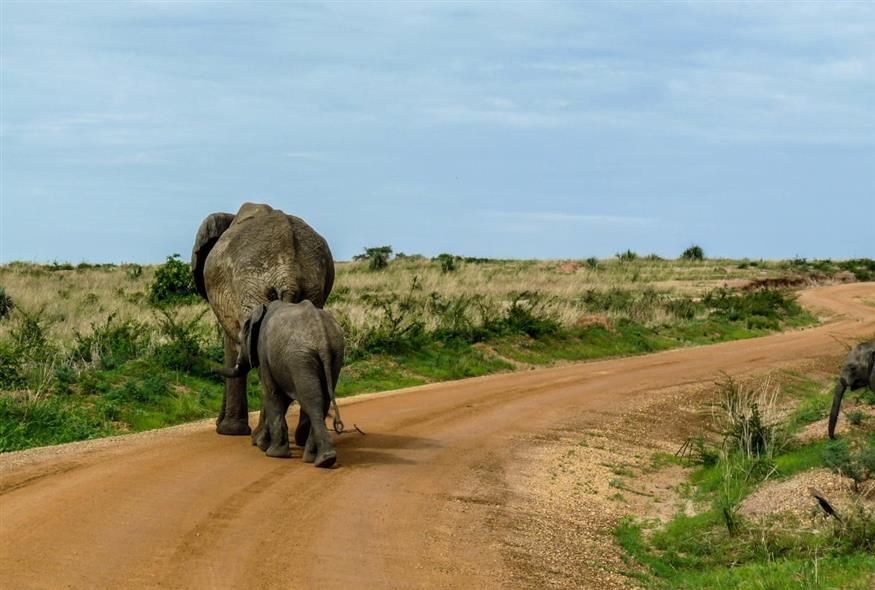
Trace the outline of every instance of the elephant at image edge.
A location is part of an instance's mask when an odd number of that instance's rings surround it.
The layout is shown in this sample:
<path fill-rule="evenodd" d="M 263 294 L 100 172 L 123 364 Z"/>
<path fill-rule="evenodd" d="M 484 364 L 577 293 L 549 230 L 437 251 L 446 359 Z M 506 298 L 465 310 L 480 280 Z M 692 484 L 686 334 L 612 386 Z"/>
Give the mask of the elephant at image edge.
<path fill-rule="evenodd" d="M 323 307 L 334 283 L 334 261 L 326 240 L 301 219 L 264 204 L 244 203 L 237 214 L 214 213 L 205 218 L 199 227 L 192 252 L 192 272 L 198 292 L 208 301 L 224 331 L 224 366 L 233 367 L 238 357 L 240 328 L 255 307 L 276 300 L 294 303 L 309 300 L 318 308 Z M 250 435 L 246 389 L 246 376 L 226 380 L 222 406 L 217 422 L 217 433 L 227 435 Z M 294 440 L 302 447 L 310 430 L 309 418 L 302 411 Z"/>
<path fill-rule="evenodd" d="M 875 393 L 875 340 L 861 343 L 850 351 L 843 366 L 834 391 L 834 397 L 828 424 L 828 434 L 830 438 L 835 438 L 835 429 L 845 390 L 849 388 L 853 390 L 867 386 Z"/>
<path fill-rule="evenodd" d="M 295 304 L 274 301 L 267 305 L 258 305 L 242 327 L 239 340 L 241 344 L 237 363 L 233 369 L 221 368 L 214 371 L 228 378 L 240 377 L 256 367 L 262 384 L 263 416 L 252 437 L 252 442 L 271 457 L 291 457 L 285 412 L 294 398 L 311 419 L 311 428 L 302 459 L 319 467 L 330 467 L 335 463 L 336 453 L 333 441 L 325 425 L 325 421 L 330 405 L 335 404 L 335 426 L 339 428 L 341 423 L 335 399 L 335 388 L 343 362 L 344 342 L 342 329 L 327 311 L 318 309 L 308 301 Z"/>

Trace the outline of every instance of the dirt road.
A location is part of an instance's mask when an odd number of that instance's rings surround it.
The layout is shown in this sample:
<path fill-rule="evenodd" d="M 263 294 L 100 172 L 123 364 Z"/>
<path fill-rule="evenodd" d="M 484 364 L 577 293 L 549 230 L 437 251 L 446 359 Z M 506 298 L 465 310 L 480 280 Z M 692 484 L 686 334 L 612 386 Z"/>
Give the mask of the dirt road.
<path fill-rule="evenodd" d="M 506 501 L 506 478 L 531 468 L 514 451 L 525 439 L 587 415 L 591 421 L 618 416 L 667 386 L 713 381 L 718 372 L 741 374 L 842 353 L 839 340 L 875 335 L 875 283 L 861 283 L 812 289 L 799 298 L 808 308 L 833 315 L 833 320 L 819 327 L 752 340 L 426 386 L 349 400 L 343 414 L 346 424 L 358 423 L 368 435 L 344 434 L 338 441 L 339 468 L 320 471 L 298 460 L 268 459 L 244 438 L 217 436 L 208 422 L 125 437 L 0 455 L 0 584 L 5 588 L 341 588 L 396 588 L 519 587 L 507 566 L 508 520 L 493 521 L 491 508 Z"/>

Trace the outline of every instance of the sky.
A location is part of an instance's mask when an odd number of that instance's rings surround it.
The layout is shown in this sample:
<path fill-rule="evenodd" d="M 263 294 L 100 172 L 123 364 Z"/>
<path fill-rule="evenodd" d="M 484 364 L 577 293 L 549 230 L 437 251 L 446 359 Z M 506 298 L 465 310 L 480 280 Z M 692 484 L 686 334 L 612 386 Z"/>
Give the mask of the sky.
<path fill-rule="evenodd" d="M 695 242 L 710 256 L 765 258 L 875 258 L 875 5 L 866 2 L 746 3 L 542 3 L 18 2 L 0 2 L 0 261 L 159 262 L 176 251 L 187 260 L 199 222 L 212 211 L 234 212 L 246 201 L 263 202 L 303 218 L 327 239 L 337 260 L 349 259 L 367 246 L 391 245 L 396 252 L 512 258 L 603 258 L 627 250 L 673 257 Z"/>

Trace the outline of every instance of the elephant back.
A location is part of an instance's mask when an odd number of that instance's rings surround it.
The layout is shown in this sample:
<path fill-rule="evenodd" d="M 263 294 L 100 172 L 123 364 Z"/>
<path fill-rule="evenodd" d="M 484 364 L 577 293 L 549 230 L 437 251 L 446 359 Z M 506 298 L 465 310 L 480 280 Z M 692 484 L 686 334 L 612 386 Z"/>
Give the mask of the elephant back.
<path fill-rule="evenodd" d="M 218 318 L 227 332 L 235 335 L 242 321 L 255 306 L 274 300 L 293 302 L 309 300 L 319 307 L 323 306 L 333 284 L 334 274 L 333 258 L 325 240 L 303 220 L 267 206 L 247 203 L 214 241 L 210 250 L 204 258 L 202 272 L 204 290 Z"/>

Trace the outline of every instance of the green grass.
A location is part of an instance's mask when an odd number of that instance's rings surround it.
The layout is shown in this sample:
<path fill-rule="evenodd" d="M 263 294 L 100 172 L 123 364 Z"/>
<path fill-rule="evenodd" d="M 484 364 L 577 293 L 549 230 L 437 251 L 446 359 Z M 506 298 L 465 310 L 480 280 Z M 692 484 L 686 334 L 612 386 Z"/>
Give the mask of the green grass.
<path fill-rule="evenodd" d="M 687 497 L 699 506 L 700 512 L 694 515 L 678 514 L 664 525 L 631 517 L 623 518 L 615 530 L 615 538 L 625 552 L 624 558 L 629 567 L 627 574 L 650 588 L 734 588 L 871 588 L 875 578 L 875 514 L 844 512 L 842 523 L 806 531 L 794 525 L 766 520 L 753 522 L 740 516 L 736 510 L 743 500 L 760 485 L 767 473 L 770 480 L 790 477 L 809 469 L 827 467 L 837 470 L 855 469 L 864 475 L 867 463 L 875 461 L 875 435 L 860 425 L 855 426 L 841 441 L 817 440 L 803 444 L 795 443 L 790 435 L 806 424 L 822 419 L 828 410 L 829 394 L 823 382 L 800 375 L 786 374 L 780 383 L 784 393 L 797 401 L 795 408 L 776 432 L 783 440 L 771 458 L 746 457 L 724 445 L 716 465 L 701 466 L 689 476 Z M 662 466 L 674 463 L 674 456 L 653 456 L 652 466 Z"/>
<path fill-rule="evenodd" d="M 815 537 L 800 542 L 792 540 L 788 543 L 800 554 L 792 557 L 770 556 L 768 542 L 744 555 L 737 547 L 746 547 L 746 543 L 726 538 L 702 538 L 702 531 L 717 526 L 707 514 L 697 517 L 676 519 L 668 530 L 651 541 L 645 540 L 641 524 L 629 519 L 622 521 L 615 531 L 618 542 L 634 564 L 646 567 L 645 572 L 630 570 L 627 575 L 652 588 L 734 590 L 759 588 L 780 590 L 815 589 L 870 589 L 875 577 L 875 556 L 858 553 L 847 555 L 830 555 L 827 548 Z M 664 552 L 660 554 L 651 549 L 655 545 L 661 546 Z"/>

